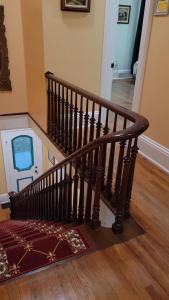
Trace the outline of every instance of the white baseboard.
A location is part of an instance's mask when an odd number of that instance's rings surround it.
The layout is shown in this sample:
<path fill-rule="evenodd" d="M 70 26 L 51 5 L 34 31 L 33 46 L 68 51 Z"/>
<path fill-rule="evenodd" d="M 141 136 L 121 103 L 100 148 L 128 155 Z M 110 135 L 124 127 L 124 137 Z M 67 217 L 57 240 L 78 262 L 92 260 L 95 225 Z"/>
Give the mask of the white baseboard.
<path fill-rule="evenodd" d="M 118 70 L 119 75 L 122 74 L 131 74 L 131 70 L 129 69 L 120 69 L 122 70 Z"/>
<path fill-rule="evenodd" d="M 130 79 L 134 78 L 132 74 L 131 75 L 131 70 L 129 69 L 125 69 L 127 70 L 117 70 L 113 71 L 113 80 L 117 80 Z"/>
<path fill-rule="evenodd" d="M 0 194 L 0 204 L 7 203 L 9 202 L 9 195 L 7 194 Z"/>
<path fill-rule="evenodd" d="M 153 162 L 155 164 L 160 168 L 166 172 L 169 173 L 169 148 L 167 148 L 158 143 L 150 138 L 144 135 L 142 135 L 139 139 L 139 145 L 140 153 L 149 160 Z"/>

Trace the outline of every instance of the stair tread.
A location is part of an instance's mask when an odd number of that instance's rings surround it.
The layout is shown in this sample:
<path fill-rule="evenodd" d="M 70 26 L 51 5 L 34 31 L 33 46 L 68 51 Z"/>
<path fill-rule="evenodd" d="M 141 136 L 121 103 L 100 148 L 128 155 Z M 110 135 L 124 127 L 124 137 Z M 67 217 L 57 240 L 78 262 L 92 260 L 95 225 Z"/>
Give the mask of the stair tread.
<path fill-rule="evenodd" d="M 5 250 L 7 252 L 12 249 L 16 249 L 20 247 L 23 247 L 24 244 L 29 243 L 33 243 L 33 244 L 37 241 L 48 238 L 54 236 L 58 233 L 65 231 L 71 228 L 70 225 L 66 225 L 56 222 L 52 221 L 48 221 L 30 220 L 30 223 L 26 221 L 26 223 L 22 221 L 18 221 L 18 227 L 16 221 L 13 222 L 12 219 L 10 223 L 9 221 L 4 222 L 0 222 L 0 232 L 2 232 L 1 225 L 4 225 L 7 232 L 9 228 L 10 233 L 6 233 L 6 237 L 4 239 L 4 236 L 0 237 L 0 244 Z M 29 225 L 32 224 L 32 226 L 38 226 L 35 228 L 33 228 Z M 8 225 L 9 222 L 9 227 Z M 31 234 L 29 233 L 32 232 Z"/>

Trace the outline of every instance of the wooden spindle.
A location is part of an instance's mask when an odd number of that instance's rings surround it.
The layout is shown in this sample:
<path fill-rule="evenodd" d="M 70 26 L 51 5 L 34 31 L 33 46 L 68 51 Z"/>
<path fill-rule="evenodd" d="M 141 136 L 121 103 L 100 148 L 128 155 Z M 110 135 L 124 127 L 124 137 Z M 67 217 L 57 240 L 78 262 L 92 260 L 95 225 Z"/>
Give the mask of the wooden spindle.
<path fill-rule="evenodd" d="M 55 184 L 54 195 L 55 199 L 54 206 L 54 220 L 57 220 L 58 222 L 59 218 L 59 196 L 58 191 L 59 193 L 58 182 L 58 170 L 56 170 L 55 173 Z"/>
<path fill-rule="evenodd" d="M 81 95 L 80 104 L 79 119 L 79 131 L 78 144 L 78 148 L 79 150 L 82 146 L 82 142 L 83 126 L 83 113 L 84 115 L 83 108 L 83 98 Z"/>
<path fill-rule="evenodd" d="M 95 104 L 93 101 L 92 108 L 92 115 L 90 119 L 90 135 L 89 140 L 90 142 L 93 141 L 94 137 L 94 131 L 96 119 L 95 118 Z"/>
<path fill-rule="evenodd" d="M 50 136 L 50 81 L 52 80 L 49 79 L 47 80 L 48 84 L 47 93 L 48 99 L 48 103 L 47 108 L 48 106 L 47 120 L 47 132 Z"/>
<path fill-rule="evenodd" d="M 99 227 L 100 225 L 99 215 L 100 213 L 100 200 L 101 184 L 104 172 L 103 166 L 102 164 L 104 152 L 104 148 L 102 144 L 99 149 L 99 156 L 98 165 L 96 169 L 96 177 L 95 192 L 94 196 L 93 211 L 91 225 L 91 227 L 95 229 Z"/>
<path fill-rule="evenodd" d="M 75 152 L 77 149 L 77 118 L 78 114 L 77 99 L 77 92 L 75 95 L 75 100 L 74 115 L 74 129 L 73 144 L 73 151 Z"/>
<path fill-rule="evenodd" d="M 68 191 L 67 198 L 67 213 L 66 220 L 67 222 L 71 222 L 72 218 L 72 163 L 70 163 L 69 166 L 69 173 L 68 178 L 67 193 Z"/>
<path fill-rule="evenodd" d="M 57 99 L 57 84 L 55 81 L 54 86 L 54 134 L 53 139 L 56 143 L 57 142 L 57 138 L 58 124 L 57 119 L 58 121 L 58 115 L 57 108 L 58 110 Z"/>
<path fill-rule="evenodd" d="M 41 219 L 44 219 L 45 217 L 45 178 L 42 178 L 42 188 L 41 193 L 42 199 L 41 208 L 42 212 L 41 215 Z"/>
<path fill-rule="evenodd" d="M 67 88 L 66 91 L 66 96 L 65 111 L 65 128 L 64 143 L 64 150 L 66 154 L 68 150 L 68 145 L 69 139 L 68 141 L 69 126 L 68 119 L 69 121 L 69 105 L 68 98 L 69 92 Z"/>
<path fill-rule="evenodd" d="M 65 130 L 64 126 L 65 112 L 65 106 L 64 91 L 64 87 L 62 84 L 62 98 L 61 103 L 62 107 L 61 118 L 61 148 L 64 148 L 64 142 Z"/>
<path fill-rule="evenodd" d="M 42 180 L 40 180 L 39 185 L 39 190 L 40 190 L 39 194 L 39 198 L 38 213 L 38 219 L 41 219 L 42 217 L 42 207 L 43 201 L 42 186 Z"/>
<path fill-rule="evenodd" d="M 85 168 L 86 154 L 85 154 L 83 155 L 82 155 L 80 167 L 79 171 L 80 181 L 80 186 L 79 199 L 78 216 L 78 224 L 82 224 L 84 221 L 84 188 L 85 172 Z"/>
<path fill-rule="evenodd" d="M 88 128 L 89 116 L 88 111 L 89 101 L 87 98 L 86 103 L 86 111 L 84 117 L 84 134 L 83 145 L 86 145 L 88 142 Z"/>
<path fill-rule="evenodd" d="M 55 98 L 54 91 L 54 82 L 52 79 L 51 84 L 51 136 L 52 140 L 54 140 L 55 134 L 55 100 L 54 96 Z"/>
<path fill-rule="evenodd" d="M 72 216 L 73 222 L 77 222 L 77 211 L 78 195 L 78 188 L 79 176 L 78 174 L 79 162 L 77 159 L 75 162 L 75 173 L 73 177 L 74 184 L 73 197 L 73 218 Z"/>
<path fill-rule="evenodd" d="M 103 177 L 101 183 L 101 189 L 103 190 L 105 189 L 104 182 L 105 177 L 104 179 L 105 174 L 106 164 L 107 148 L 107 144 L 106 142 L 103 146 L 102 164 L 104 170 L 103 175 Z M 106 135 L 109 133 L 109 109 L 107 109 L 106 112 L 106 118 L 105 125 L 103 129 L 103 134 Z"/>
<path fill-rule="evenodd" d="M 123 162 L 125 147 L 125 141 L 122 141 L 120 144 L 119 156 L 118 160 L 118 164 L 116 176 L 115 188 L 113 200 L 112 201 L 112 205 L 115 207 L 117 207 L 118 202 L 120 193 L 121 183 L 122 172 L 123 166 Z"/>
<path fill-rule="evenodd" d="M 93 171 L 92 173 L 93 165 L 93 149 L 90 153 L 89 151 L 88 158 L 88 164 L 87 181 L 87 192 L 86 201 L 85 218 L 85 222 L 88 223 L 90 222 L 91 218 L 91 210 L 92 196 L 92 192 L 93 184 L 92 179 Z"/>
<path fill-rule="evenodd" d="M 116 144 L 114 141 L 112 144 L 111 142 L 110 154 L 109 158 L 108 171 L 107 176 L 106 185 L 105 189 L 104 194 L 107 198 L 112 198 L 113 194 L 112 192 L 113 178 L 114 163 L 115 157 L 115 148 Z M 116 132 L 117 126 L 117 114 L 115 114 L 113 129 L 113 132 Z"/>
<path fill-rule="evenodd" d="M 96 124 L 96 139 L 100 137 L 101 133 L 102 124 L 101 121 L 102 108 L 100 104 L 99 109 L 99 111 L 98 120 Z M 98 158 L 99 152 L 98 148 L 96 148 L 94 158 L 94 163 L 93 178 L 93 182 L 95 182 L 96 176 L 96 168 L 98 164 Z"/>
<path fill-rule="evenodd" d="M 52 220 L 52 214 L 53 208 L 52 204 L 53 200 L 52 193 L 53 188 L 52 185 L 52 174 L 50 173 L 48 177 L 48 181 L 49 187 L 48 186 L 49 192 L 48 191 L 49 196 L 49 200 L 48 200 L 49 202 L 48 207 L 49 211 L 48 216 L 49 216 L 49 220 Z"/>
<path fill-rule="evenodd" d="M 71 90 L 70 100 L 69 113 L 69 136 L 68 134 L 69 139 L 67 140 L 69 140 L 68 147 L 68 153 L 71 154 L 72 152 L 72 135 L 73 129 L 72 131 L 73 121 L 73 91 Z"/>
<path fill-rule="evenodd" d="M 130 154 L 131 144 L 131 140 L 130 140 L 128 145 L 128 149 L 127 154 L 124 158 L 124 164 L 122 178 L 121 182 L 121 186 L 119 195 L 119 199 L 117 203 L 117 208 L 116 213 L 115 222 L 112 226 L 113 231 L 116 233 L 122 233 L 123 231 L 123 221 L 125 212 L 126 200 L 127 189 L 128 185 L 128 181 L 130 165 Z"/>
<path fill-rule="evenodd" d="M 51 216 L 51 220 L 54 220 L 54 213 L 55 199 L 55 194 L 54 196 L 55 191 L 55 187 L 54 176 L 54 172 L 53 172 L 50 174 L 51 178 L 51 213 L 50 211 Z"/>
<path fill-rule="evenodd" d="M 62 219 L 65 223 L 66 221 L 67 213 L 67 209 L 68 193 L 68 180 L 67 169 L 67 165 L 65 165 L 63 169 L 64 171 L 63 186 L 63 191 L 62 206 Z"/>
<path fill-rule="evenodd" d="M 63 211 L 63 207 L 62 209 L 63 203 L 62 204 L 63 194 L 63 175 L 62 166 L 59 170 L 60 174 L 59 175 L 58 190 L 59 188 L 59 204 L 58 213 L 59 211 L 58 220 L 61 221 L 62 221 Z"/>
<path fill-rule="evenodd" d="M 58 106 L 57 110 L 58 114 L 58 122 L 57 127 L 58 125 L 57 136 L 57 142 L 59 146 L 60 142 L 61 138 L 60 140 L 61 130 L 61 87 L 59 83 L 58 85 L 58 98 L 56 99 L 58 99 L 57 103 L 58 101 Z"/>
<path fill-rule="evenodd" d="M 128 176 L 127 185 L 126 199 L 125 212 L 125 217 L 128 218 L 130 217 L 130 207 L 131 197 L 133 182 L 134 176 L 135 166 L 137 155 L 139 149 L 137 145 L 138 139 L 137 137 L 134 141 L 134 144 L 131 149 L 130 167 Z"/>

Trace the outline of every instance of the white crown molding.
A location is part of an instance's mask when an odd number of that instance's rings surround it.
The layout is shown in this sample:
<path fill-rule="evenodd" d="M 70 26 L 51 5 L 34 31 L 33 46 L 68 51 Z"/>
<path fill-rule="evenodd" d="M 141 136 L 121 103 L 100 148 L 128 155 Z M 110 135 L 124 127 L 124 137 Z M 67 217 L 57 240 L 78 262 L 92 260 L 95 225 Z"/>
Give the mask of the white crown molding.
<path fill-rule="evenodd" d="M 144 135 L 142 135 L 139 139 L 139 151 L 142 155 L 155 164 L 161 169 L 169 174 L 169 148 L 167 148 L 158 143 L 150 138 Z"/>

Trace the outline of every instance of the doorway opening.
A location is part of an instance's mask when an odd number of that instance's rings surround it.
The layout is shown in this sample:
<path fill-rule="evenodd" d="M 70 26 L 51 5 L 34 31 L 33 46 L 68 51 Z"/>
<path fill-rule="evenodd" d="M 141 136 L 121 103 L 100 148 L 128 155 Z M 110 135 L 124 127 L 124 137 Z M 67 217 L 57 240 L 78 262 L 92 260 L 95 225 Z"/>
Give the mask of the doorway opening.
<path fill-rule="evenodd" d="M 118 10 L 116 30 L 116 41 L 114 47 L 114 61 L 112 64 L 112 95 L 111 100 L 115 103 L 128 109 L 132 109 L 132 102 L 134 94 L 135 80 L 137 73 L 139 51 L 141 38 L 142 28 L 144 15 L 145 5 L 145 0 L 119 0 L 119 5 Z M 125 1 L 125 5 L 123 4 Z"/>
<path fill-rule="evenodd" d="M 138 111 L 143 81 L 150 34 L 153 12 L 153 0 L 112 0 L 114 1 L 106 0 L 106 6 L 105 23 L 104 38 L 103 57 L 101 85 L 101 95 L 113 102 L 128 109 L 132 109 Z"/>

